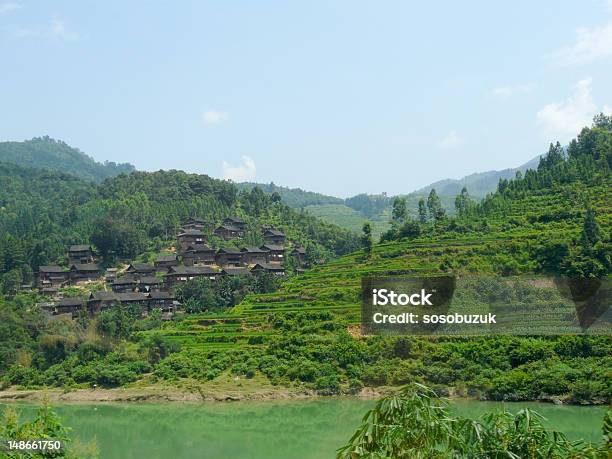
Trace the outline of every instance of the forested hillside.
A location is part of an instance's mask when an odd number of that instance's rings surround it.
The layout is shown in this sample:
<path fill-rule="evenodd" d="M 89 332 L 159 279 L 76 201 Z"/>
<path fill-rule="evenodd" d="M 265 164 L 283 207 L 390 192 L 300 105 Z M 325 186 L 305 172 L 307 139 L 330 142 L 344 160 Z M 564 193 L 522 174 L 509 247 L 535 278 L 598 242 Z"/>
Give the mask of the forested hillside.
<path fill-rule="evenodd" d="M 274 183 L 266 184 L 261 184 L 249 182 L 236 183 L 236 186 L 240 190 L 250 190 L 255 187 L 259 188 L 263 191 L 270 194 L 275 194 L 279 196 L 282 202 L 291 207 L 300 209 L 311 205 L 334 204 L 341 204 L 343 200 L 339 198 L 301 189 L 275 185 Z"/>
<path fill-rule="evenodd" d="M 365 386 L 394 386 L 416 381 L 431 385 L 439 392 L 502 400 L 560 400 L 571 403 L 609 403 L 612 397 L 609 374 L 612 369 L 612 337 L 590 335 L 454 337 L 373 337 L 360 334 L 360 284 L 362 276 L 484 273 L 505 276 L 524 273 L 563 274 L 580 277 L 609 275 L 611 270 L 612 190 L 612 117 L 598 116 L 591 128 L 584 129 L 566 150 L 554 144 L 536 169 L 510 180 L 500 180 L 497 191 L 478 204 L 463 190 L 455 199 L 455 215 L 449 216 L 434 192 L 415 211 L 400 199 L 392 202 L 391 229 L 379 245 L 363 233 L 361 249 L 288 279 L 276 292 L 251 294 L 233 308 L 186 315 L 168 323 L 137 319 L 118 309 L 102 321 L 45 323 L 27 297 L 19 295 L 1 306 L 0 341 L 9 345 L 1 347 L 0 367 L 5 385 L 117 386 L 144 379 L 141 383 L 165 383 L 200 388 L 221 378 L 237 390 L 245 379 L 278 386 L 312 390 L 322 394 L 357 393 Z M 354 239 L 283 206 L 262 209 L 263 197 L 252 198 L 249 192 L 236 197 L 232 185 L 177 172 L 121 176 L 83 191 L 94 195 L 81 206 L 56 210 L 67 222 L 69 234 L 87 234 L 94 231 L 98 217 L 119 225 L 134 221 L 136 230 L 157 238 L 173 225 L 174 219 L 200 209 L 219 216 L 231 207 L 252 218 L 282 221 L 281 214 L 312 225 L 305 235 L 316 239 L 318 244 L 338 253 L 354 248 Z M 26 246 L 36 242 L 28 222 L 52 221 L 55 217 L 32 205 L 26 213 L 10 205 L 11 195 L 1 198 L 9 213 L 2 224 L 8 224 L 13 234 L 27 234 Z M 190 301 L 208 303 L 203 282 L 195 279 L 182 285 L 192 292 Z M 85 186 L 79 181 L 66 183 L 69 188 Z M 64 237 L 52 230 L 49 239 Z M 44 234 L 46 222 L 37 229 Z M 541 320 L 537 310 L 533 321 Z M 69 215 L 76 217 L 70 227 Z"/>
<path fill-rule="evenodd" d="M 25 167 L 42 168 L 71 174 L 84 180 L 100 182 L 106 178 L 115 176 L 124 173 L 130 173 L 136 169 L 130 164 L 117 164 L 113 162 L 100 163 L 77 149 L 71 147 L 64 142 L 44 136 L 21 142 L 0 142 L 0 162 L 10 163 Z"/>
<path fill-rule="evenodd" d="M 289 240 L 302 244 L 316 257 L 324 259 L 354 250 L 357 246 L 357 236 L 275 201 L 257 188 L 240 194 L 232 184 L 206 176 L 174 171 L 149 173 L 141 172 L 110 178 L 99 184 L 84 181 L 67 174 L 0 163 L 0 284 L 10 291 L 23 282 L 30 282 L 38 266 L 56 263 L 65 264 L 66 247 L 71 244 L 93 243 L 100 253 L 113 255 L 107 262 L 112 262 L 116 259 L 129 260 L 147 251 L 158 251 L 174 244 L 176 235 L 182 221 L 191 215 L 203 218 L 214 224 L 231 214 L 243 217 L 247 223 L 247 233 L 243 242 L 252 245 L 262 245 L 260 224 L 268 224 L 284 231 Z"/>

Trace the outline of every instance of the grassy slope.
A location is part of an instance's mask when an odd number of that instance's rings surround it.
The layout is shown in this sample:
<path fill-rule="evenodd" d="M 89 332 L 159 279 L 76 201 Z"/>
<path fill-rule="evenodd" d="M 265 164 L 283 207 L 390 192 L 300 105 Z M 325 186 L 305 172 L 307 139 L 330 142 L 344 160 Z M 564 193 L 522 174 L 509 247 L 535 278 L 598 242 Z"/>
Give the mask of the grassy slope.
<path fill-rule="evenodd" d="M 377 219 L 369 220 L 360 213 L 349 207 L 343 204 L 323 204 L 321 205 L 310 205 L 306 207 L 306 210 L 313 215 L 326 221 L 353 232 L 360 233 L 365 222 L 370 221 L 372 225 L 372 232 L 375 239 L 379 238 L 381 233 L 389 229 L 390 226 L 388 222 L 389 218 L 383 215 Z"/>

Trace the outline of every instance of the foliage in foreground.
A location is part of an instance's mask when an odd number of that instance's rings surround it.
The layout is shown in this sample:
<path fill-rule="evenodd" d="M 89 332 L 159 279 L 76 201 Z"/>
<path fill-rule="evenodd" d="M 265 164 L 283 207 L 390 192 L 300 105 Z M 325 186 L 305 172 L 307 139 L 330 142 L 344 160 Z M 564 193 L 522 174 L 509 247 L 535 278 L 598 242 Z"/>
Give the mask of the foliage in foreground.
<path fill-rule="evenodd" d="M 450 416 L 446 401 L 438 397 L 433 390 L 419 384 L 411 384 L 397 394 L 382 399 L 365 416 L 361 425 L 346 445 L 338 450 L 337 459 L 384 458 L 402 459 L 407 458 L 599 458 L 609 457 L 612 438 L 612 410 L 606 413 L 603 430 L 603 444 L 593 445 L 569 441 L 562 433 L 546 429 L 542 423 L 543 417 L 536 412 L 528 409 L 521 410 L 515 414 L 505 411 L 487 413 L 477 420 Z"/>
<path fill-rule="evenodd" d="M 4 418 L 0 424 L 0 439 L 4 441 L 11 440 L 18 441 L 47 440 L 62 441 L 62 451 L 49 450 L 42 452 L 38 451 L 24 452 L 10 452 L 0 451 L 0 458 L 63 458 L 67 459 L 86 458 L 94 459 L 98 457 L 96 443 L 84 445 L 77 442 L 72 442 L 69 436 L 69 429 L 62 425 L 57 415 L 52 409 L 46 399 L 39 408 L 34 419 L 29 422 L 20 422 L 18 411 L 12 407 L 7 407 L 4 412 Z"/>

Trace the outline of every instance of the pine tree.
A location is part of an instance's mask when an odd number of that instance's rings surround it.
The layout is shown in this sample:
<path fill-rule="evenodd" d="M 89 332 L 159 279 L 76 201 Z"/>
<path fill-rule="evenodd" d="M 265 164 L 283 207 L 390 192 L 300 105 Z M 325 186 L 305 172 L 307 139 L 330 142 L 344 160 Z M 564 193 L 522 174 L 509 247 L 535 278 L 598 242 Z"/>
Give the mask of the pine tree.
<path fill-rule="evenodd" d="M 595 244 L 601 240 L 600 231 L 599 226 L 596 219 L 595 212 L 590 206 L 586 212 L 581 238 L 581 242 L 585 251 L 590 254 Z"/>
<path fill-rule="evenodd" d="M 371 254 L 372 248 L 372 237 L 371 226 L 369 222 L 365 222 L 362 229 L 363 233 L 361 239 L 362 246 L 365 254 L 368 258 Z"/>
<path fill-rule="evenodd" d="M 428 197 L 427 202 L 427 206 L 429 209 L 430 214 L 435 221 L 438 221 L 444 218 L 445 214 L 445 211 L 442 206 L 440 199 L 437 194 L 435 189 L 432 188 Z"/>
<path fill-rule="evenodd" d="M 421 198 L 418 203 L 418 210 L 419 222 L 423 224 L 426 223 L 427 219 L 427 210 L 425 202 L 423 198 Z"/>
<path fill-rule="evenodd" d="M 407 211 L 406 198 L 396 197 L 393 202 L 392 211 L 392 215 L 391 224 L 393 228 L 397 228 L 401 226 L 406 220 L 407 216 Z"/>

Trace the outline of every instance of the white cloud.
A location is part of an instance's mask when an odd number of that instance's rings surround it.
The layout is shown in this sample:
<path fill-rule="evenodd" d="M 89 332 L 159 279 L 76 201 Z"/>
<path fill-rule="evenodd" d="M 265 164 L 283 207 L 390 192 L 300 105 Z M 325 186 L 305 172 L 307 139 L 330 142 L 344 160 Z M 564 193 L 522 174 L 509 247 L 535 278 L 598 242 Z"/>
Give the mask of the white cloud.
<path fill-rule="evenodd" d="M 514 95 L 529 93 L 533 90 L 533 84 L 520 84 L 516 85 L 511 85 L 498 87 L 494 88 L 491 92 L 492 95 L 502 98 L 508 98 Z"/>
<path fill-rule="evenodd" d="M 68 29 L 63 21 L 58 18 L 53 18 L 50 24 L 47 26 L 35 28 L 20 28 L 15 31 L 15 36 L 19 38 L 27 38 L 31 37 L 36 38 L 51 39 L 65 41 L 73 41 L 79 38 L 78 34 Z"/>
<path fill-rule="evenodd" d="M 456 130 L 451 130 L 445 137 L 439 140 L 437 144 L 439 148 L 446 149 L 454 148 L 463 144 L 465 140 L 458 134 Z"/>
<path fill-rule="evenodd" d="M 217 124 L 221 122 L 226 121 L 230 116 L 225 112 L 210 110 L 203 113 L 202 117 L 204 124 Z"/>
<path fill-rule="evenodd" d="M 230 180 L 237 182 L 253 181 L 256 176 L 256 166 L 254 161 L 249 156 L 242 156 L 243 163 L 238 165 L 233 165 L 223 160 L 222 169 L 223 167 L 223 179 Z"/>
<path fill-rule="evenodd" d="M 0 15 L 3 14 L 9 13 L 16 10 L 21 8 L 21 6 L 19 3 L 11 2 L 3 2 L 5 3 L 0 3 Z"/>
<path fill-rule="evenodd" d="M 597 106 L 592 97 L 591 91 L 592 79 L 586 78 L 578 82 L 575 86 L 573 95 L 563 102 L 552 103 L 545 106 L 537 113 L 537 118 L 543 134 L 547 139 L 552 141 L 557 140 L 565 142 L 574 137 L 584 127 L 590 125 L 593 117 L 598 111 Z"/>
<path fill-rule="evenodd" d="M 555 52 L 552 56 L 558 63 L 566 65 L 572 65 L 589 63 L 598 60 L 612 57 L 612 22 L 600 27 L 589 28 L 585 27 L 576 30 L 576 38 L 573 44 L 562 48 Z"/>

